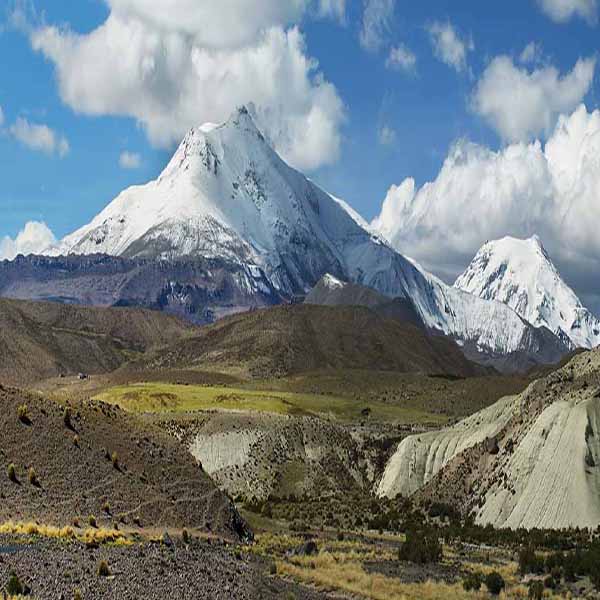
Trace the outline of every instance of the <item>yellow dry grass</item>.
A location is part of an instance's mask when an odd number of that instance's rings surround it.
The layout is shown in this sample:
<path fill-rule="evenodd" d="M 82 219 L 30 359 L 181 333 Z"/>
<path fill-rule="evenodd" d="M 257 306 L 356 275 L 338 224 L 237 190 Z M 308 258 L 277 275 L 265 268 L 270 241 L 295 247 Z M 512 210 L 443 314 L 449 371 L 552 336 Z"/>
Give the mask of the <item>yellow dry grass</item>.
<path fill-rule="evenodd" d="M 31 522 L 22 523 L 10 521 L 0 525 L 0 534 L 31 536 L 68 540 L 76 540 L 85 543 L 128 545 L 133 543 L 128 539 L 123 532 L 115 530 L 89 528 L 83 531 L 78 530 L 71 526 L 59 527 Z"/>
<path fill-rule="evenodd" d="M 442 583 L 428 582 L 421 584 L 407 584 L 378 573 L 367 573 L 355 555 L 339 556 L 325 552 L 315 557 L 294 557 L 289 562 L 277 561 L 277 574 L 284 576 L 288 576 L 303 582 L 315 584 L 319 586 L 361 595 L 372 600 L 454 600 L 488 598 L 485 592 L 467 592 L 458 584 L 451 585 Z"/>
<path fill-rule="evenodd" d="M 409 583 L 376 572 L 367 572 L 363 566 L 365 562 L 376 560 L 395 560 L 396 554 L 392 548 L 367 542 L 348 540 L 337 541 L 321 539 L 319 555 L 313 556 L 286 556 L 287 551 L 302 544 L 304 540 L 296 536 L 267 533 L 258 537 L 255 545 L 249 551 L 274 558 L 278 575 L 323 588 L 357 595 L 372 600 L 477 600 L 491 597 L 484 584 L 479 592 L 465 591 L 461 583 L 449 584 L 443 582 Z M 512 560 L 491 565 L 467 562 L 462 564 L 463 568 L 485 575 L 493 571 L 499 572 L 505 579 L 508 588 L 498 598 L 502 600 L 525 599 L 529 597 L 528 587 L 521 585 L 516 565 Z M 451 562 L 453 553 L 448 547 L 445 551 Z M 556 598 L 547 590 L 544 598 Z"/>

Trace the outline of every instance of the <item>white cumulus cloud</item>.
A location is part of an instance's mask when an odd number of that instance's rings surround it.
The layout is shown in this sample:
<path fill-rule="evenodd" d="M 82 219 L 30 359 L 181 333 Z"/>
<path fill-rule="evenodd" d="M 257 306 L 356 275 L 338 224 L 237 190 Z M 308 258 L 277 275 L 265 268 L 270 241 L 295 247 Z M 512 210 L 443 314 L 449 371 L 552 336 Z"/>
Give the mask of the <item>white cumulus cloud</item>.
<path fill-rule="evenodd" d="M 68 154 L 70 150 L 69 142 L 65 137 L 47 126 L 43 124 L 37 124 L 29 122 L 26 118 L 19 117 L 9 129 L 10 134 L 19 142 L 29 148 L 34 150 L 43 152 L 50 155 L 55 154 L 62 158 Z"/>
<path fill-rule="evenodd" d="M 141 157 L 138 153 L 134 153 L 127 151 L 125 151 L 120 154 L 119 160 L 119 164 L 121 168 L 128 169 L 138 169 L 141 165 Z"/>
<path fill-rule="evenodd" d="M 410 73 L 414 72 L 416 68 L 417 58 L 415 54 L 408 48 L 404 45 L 400 45 L 392 48 L 391 49 L 386 62 L 386 67 L 390 69 L 401 70 Z"/>
<path fill-rule="evenodd" d="M 528 140 L 549 133 L 556 123 L 559 114 L 571 112 L 584 98 L 592 85 L 596 61 L 593 57 L 578 60 L 571 72 L 562 75 L 554 66 L 548 66 L 530 71 L 516 66 L 509 56 L 499 56 L 494 59 L 485 70 L 475 89 L 472 100 L 472 106 L 475 112 L 484 118 L 498 133 L 505 140 L 511 142 Z"/>
<path fill-rule="evenodd" d="M 362 24 L 359 38 L 361 46 L 368 51 L 377 51 L 386 43 L 389 33 L 394 14 L 395 6 L 395 0 L 364 0 L 364 8 L 362 20 Z"/>
<path fill-rule="evenodd" d="M 577 16 L 585 20 L 591 24 L 595 24 L 598 19 L 598 5 L 597 0 L 537 0 L 542 11 L 554 21 L 558 23 L 565 23 Z"/>
<path fill-rule="evenodd" d="M 24 227 L 17 235 L 14 239 L 8 236 L 0 239 L 0 260 L 6 259 L 11 260 L 20 254 L 26 255 L 40 253 L 56 242 L 56 238 L 46 224 L 42 222 L 30 221 Z"/>
<path fill-rule="evenodd" d="M 80 34 L 68 28 L 42 25 L 31 27 L 29 33 L 32 46 L 55 65 L 62 100 L 75 111 L 86 114 L 131 116 L 141 123 L 153 145 L 167 148 L 180 141 L 189 128 L 208 122 L 223 122 L 238 105 L 254 103 L 259 125 L 285 159 L 298 168 L 313 169 L 338 159 L 345 109 L 335 87 L 325 79 L 316 60 L 308 57 L 304 37 L 296 26 L 283 27 L 306 14 L 341 16 L 345 3 L 340 0 L 292 0 L 286 3 L 275 0 L 224 0 L 217 5 L 211 0 L 169 0 L 159 3 L 149 0 L 109 0 L 111 11 L 105 22 L 89 33 Z"/>
<path fill-rule="evenodd" d="M 441 61 L 459 73 L 465 72 L 468 67 L 468 53 L 474 50 L 475 47 L 472 39 L 463 39 L 458 33 L 450 22 L 435 21 L 427 26 L 428 31 L 435 56 Z"/>
<path fill-rule="evenodd" d="M 600 277 L 600 242 L 595 215 L 600 214 L 600 111 L 589 112 L 582 104 L 569 116 L 561 116 L 545 146 L 540 142 L 512 144 L 497 152 L 463 140 L 453 147 L 436 179 L 418 188 L 412 178 L 390 188 L 379 215 L 372 223 L 398 250 L 418 260 L 425 266 L 451 281 L 462 271 L 485 241 L 509 235 L 524 237 L 538 234 L 568 281 L 589 298 L 597 294 Z"/>

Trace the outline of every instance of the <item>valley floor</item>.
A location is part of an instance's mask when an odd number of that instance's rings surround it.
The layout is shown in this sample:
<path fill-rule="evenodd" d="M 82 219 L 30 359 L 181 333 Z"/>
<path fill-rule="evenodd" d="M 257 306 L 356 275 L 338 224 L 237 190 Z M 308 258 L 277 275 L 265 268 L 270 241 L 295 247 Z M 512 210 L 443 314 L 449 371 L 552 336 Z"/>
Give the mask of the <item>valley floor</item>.
<path fill-rule="evenodd" d="M 136 452 L 159 434 L 193 457 L 236 505 L 236 509 L 255 534 L 254 542 L 225 540 L 222 535 L 191 526 L 189 535 L 180 527 L 121 519 L 108 508 L 98 522 L 107 530 L 91 528 L 92 533 L 50 530 L 39 526 L 0 525 L 0 589 L 14 574 L 36 599 L 68 598 L 189 598 L 257 600 L 281 598 L 285 600 L 447 600 L 491 597 L 486 577 L 493 573 L 503 581 L 502 598 L 599 597 L 587 571 L 568 578 L 565 568 L 554 574 L 551 587 L 547 572 L 521 573 L 518 552 L 530 541 L 527 533 L 505 533 L 476 527 L 461 519 L 454 507 L 431 505 L 417 508 L 401 499 L 376 498 L 374 492 L 388 460 L 404 436 L 441 428 L 494 403 L 500 397 L 521 392 L 530 380 L 524 377 L 477 377 L 466 379 L 367 371 L 320 371 L 276 379 L 250 380 L 235 374 L 193 370 L 137 372 L 125 369 L 87 378 L 61 377 L 34 384 L 34 425 L 46 417 L 41 400 L 82 409 L 88 420 L 124 411 L 129 423 L 126 436 L 135 441 L 135 447 L 124 446 L 124 453 Z M 407 560 L 400 553 L 407 543 L 407 532 L 414 530 L 442 541 L 439 557 Z M 563 538 L 541 532 L 531 542 L 544 557 L 557 549 L 585 548 L 590 540 L 578 532 L 565 532 Z M 170 490 L 169 474 L 157 464 L 155 476 L 161 489 Z M 95 453 L 102 442 L 81 429 L 82 439 Z M 128 458 L 128 468 L 133 469 L 144 460 Z M 34 432 L 18 425 L 19 437 Z M 57 412 L 57 431 L 61 436 L 62 418 Z M 12 415 L 6 419 L 10 429 L 16 420 Z M 467 589 L 471 580 L 480 582 L 474 589 Z M 13 495 L 25 490 L 8 488 Z"/>

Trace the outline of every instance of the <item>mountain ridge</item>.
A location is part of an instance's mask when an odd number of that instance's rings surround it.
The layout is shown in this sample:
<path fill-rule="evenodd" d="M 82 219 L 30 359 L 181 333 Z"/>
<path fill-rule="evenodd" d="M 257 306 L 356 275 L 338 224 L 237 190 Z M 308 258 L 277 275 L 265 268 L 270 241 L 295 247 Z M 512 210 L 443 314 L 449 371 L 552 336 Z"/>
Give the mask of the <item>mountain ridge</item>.
<path fill-rule="evenodd" d="M 322 190 L 303 175 L 290 167 L 276 154 L 256 127 L 248 111 L 242 107 L 223 125 L 191 129 L 158 180 L 125 190 L 90 223 L 67 237 L 46 253 L 52 255 L 102 253 L 135 259 L 150 258 L 174 261 L 193 256 L 208 259 L 224 259 L 252 273 L 239 286 L 246 286 L 250 295 L 274 291 L 278 296 L 290 298 L 307 293 L 325 273 L 372 288 L 386 297 L 410 299 L 426 327 L 472 347 L 489 357 L 517 352 L 539 357 L 539 362 L 555 362 L 569 349 L 561 340 L 550 340 L 503 303 L 486 301 L 447 285 L 395 251 L 383 239 L 372 232 L 361 218 L 342 201 Z"/>

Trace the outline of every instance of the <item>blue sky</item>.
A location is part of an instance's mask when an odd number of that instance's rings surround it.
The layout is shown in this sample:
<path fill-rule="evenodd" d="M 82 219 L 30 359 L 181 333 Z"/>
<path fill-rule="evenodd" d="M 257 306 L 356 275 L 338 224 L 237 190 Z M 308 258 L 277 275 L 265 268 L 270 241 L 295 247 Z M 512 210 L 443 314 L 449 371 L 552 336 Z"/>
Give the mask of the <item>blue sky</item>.
<path fill-rule="evenodd" d="M 514 142 L 531 142 L 534 136 L 546 140 L 560 112 L 569 114 L 583 101 L 590 112 L 598 107 L 595 81 L 585 83 L 578 94 L 550 112 L 553 123 L 538 135 L 524 134 L 523 139 L 507 139 L 506 128 L 493 124 L 498 115 L 473 108 L 473 96 L 491 63 L 501 54 L 511 57 L 515 70 L 528 75 L 554 67 L 562 77 L 570 73 L 579 59 L 594 59 L 599 45 L 595 0 L 567 0 L 574 10 L 565 16 L 552 13 L 556 0 L 506 0 L 500 3 L 469 0 L 427 0 L 419 3 L 384 0 L 296 0 L 305 7 L 285 16 L 265 17 L 265 27 L 275 26 L 285 33 L 296 27 L 304 37 L 303 56 L 316 59 L 320 65 L 309 74 L 309 81 L 319 72 L 332 88 L 335 98 L 325 101 L 334 133 L 322 143 L 337 156 L 332 162 L 320 155 L 307 156 L 300 142 L 282 151 L 329 191 L 345 199 L 369 220 L 377 216 L 391 186 L 413 176 L 418 187 L 435 178 L 455 141 L 467 139 L 495 152 Z M 112 12 L 144 17 L 149 24 L 153 3 L 148 0 L 44 0 L 13 3 L 9 0 L 0 35 L 0 53 L 4 58 L 0 89 L 0 103 L 4 121 L 0 138 L 0 237 L 14 237 L 27 221 L 45 221 L 58 238 L 87 222 L 125 187 L 156 177 L 174 149 L 177 133 L 156 125 L 156 110 L 140 119 L 135 105 L 143 102 L 143 88 L 119 99 L 102 90 L 98 108 L 93 81 L 84 92 L 80 80 L 96 68 L 94 63 L 79 68 L 68 62 L 73 50 L 55 51 L 49 36 L 34 37 L 55 25 L 62 36 L 66 31 L 88 35 L 106 22 Z M 465 48 L 466 58 L 461 69 L 446 63 L 434 47 L 434 25 L 449 26 Z M 227 19 L 245 19 L 233 10 L 224 17 L 225 52 L 246 52 L 262 36 L 260 18 L 255 30 L 229 28 Z M 379 32 L 377 49 L 360 42 L 370 2 L 389 16 Z M 216 119 L 226 108 L 210 100 L 211 91 L 204 86 L 199 93 L 197 123 Z M 392 68 L 387 64 L 391 49 L 400 47 L 414 55 L 415 69 Z M 299 103 L 292 124 L 303 126 L 302 98 L 273 98 L 263 91 L 260 103 L 282 106 Z M 18 135 L 17 120 L 30 126 L 46 125 L 55 137 L 31 142 L 31 128 Z M 524 48 L 532 42 L 537 44 L 538 56 L 527 64 L 518 60 Z M 164 74 L 165 88 L 159 95 L 178 95 L 182 90 L 168 88 L 176 80 Z M 135 155 L 134 168 L 124 168 L 119 161 L 123 152 Z M 194 97 L 187 99 L 182 125 L 191 119 L 189 105 L 194 106 Z M 256 11 L 269 12 L 269 0 L 255 3 Z M 60 74 L 69 81 L 70 91 L 58 84 Z M 168 0 L 185 9 L 190 0 Z M 239 97 L 253 97 L 245 88 Z M 387 131 L 386 143 L 382 143 L 382 128 Z"/>

